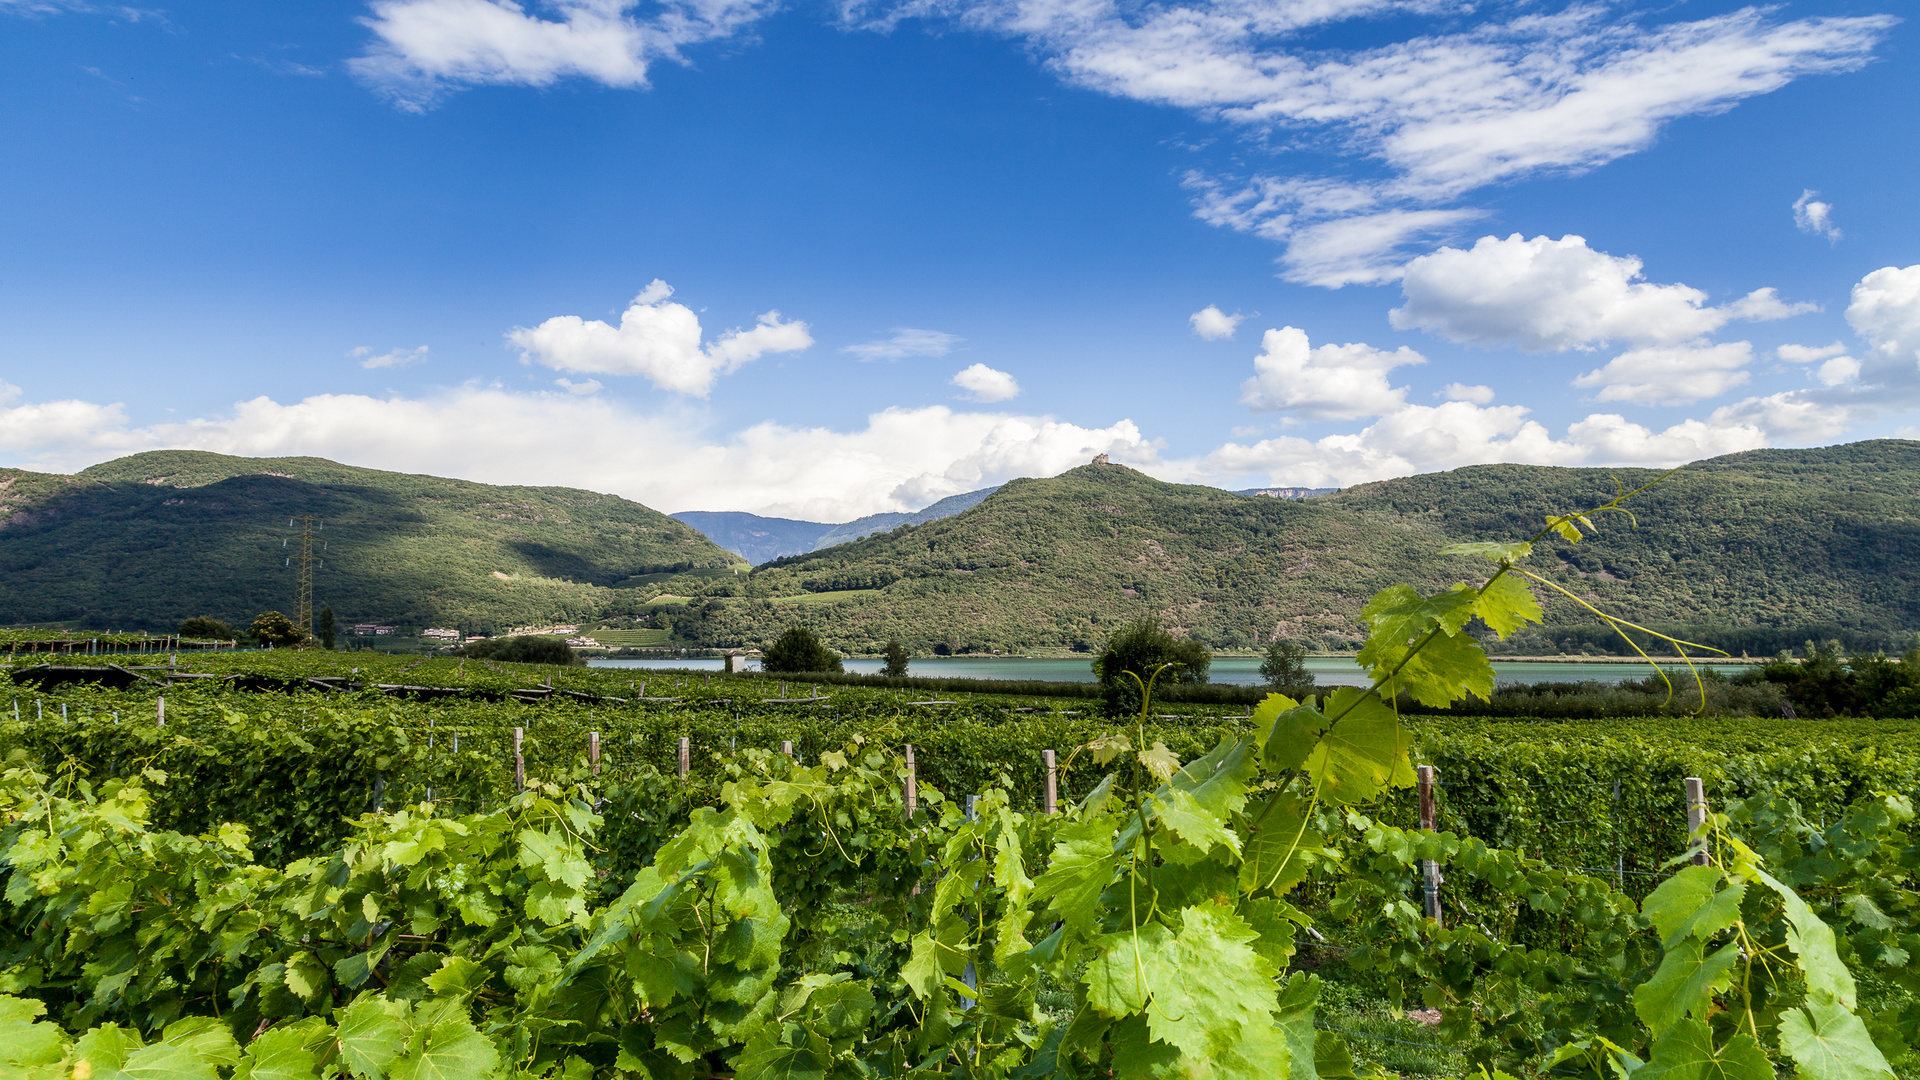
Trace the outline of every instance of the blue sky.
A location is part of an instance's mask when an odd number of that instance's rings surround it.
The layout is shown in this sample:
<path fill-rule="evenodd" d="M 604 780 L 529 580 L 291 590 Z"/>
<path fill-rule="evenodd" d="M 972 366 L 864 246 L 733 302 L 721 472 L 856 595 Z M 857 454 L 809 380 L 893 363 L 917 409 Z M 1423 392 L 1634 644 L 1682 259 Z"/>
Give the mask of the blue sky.
<path fill-rule="evenodd" d="M 1 239 L 0 464 L 62 472 L 159 446 L 329 458 L 372 467 L 613 491 L 667 511 L 725 508 L 837 521 L 1079 464 L 1100 451 L 1164 478 L 1221 485 L 1336 485 L 1487 461 L 1659 465 L 1744 449 L 1914 434 L 1920 390 L 1920 88 L 1913 28 L 1890 3 L 1435 3 L 1428 0 L 1234 0 L 1114 4 L 1097 0 L 674 1 L 411 0 L 285 5 L 0 0 Z"/>

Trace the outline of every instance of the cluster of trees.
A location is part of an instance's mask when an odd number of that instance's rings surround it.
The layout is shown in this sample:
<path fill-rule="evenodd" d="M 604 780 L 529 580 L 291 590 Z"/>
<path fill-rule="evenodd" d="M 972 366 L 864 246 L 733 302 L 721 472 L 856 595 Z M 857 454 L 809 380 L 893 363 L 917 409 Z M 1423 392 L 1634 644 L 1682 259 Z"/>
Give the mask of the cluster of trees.
<path fill-rule="evenodd" d="M 1920 717 L 1920 649 L 1912 649 L 1897 659 L 1881 654 L 1847 656 L 1837 641 L 1823 644 L 1805 643 L 1805 660 L 1795 660 L 1783 655 L 1759 668 L 1737 675 L 1734 682 L 1763 682 L 1776 685 L 1798 717 L 1825 718 L 1837 716 Z"/>
<path fill-rule="evenodd" d="M 329 605 L 317 613 L 315 632 L 312 637 L 285 615 L 277 610 L 264 612 L 257 616 L 243 633 L 224 621 L 206 615 L 190 617 L 181 621 L 176 628 L 176 634 L 183 638 L 202 640 L 239 641 L 249 638 L 260 645 L 275 648 L 296 647 L 312 641 L 327 649 L 336 648 L 336 618 Z"/>
<path fill-rule="evenodd" d="M 455 651 L 452 655 L 503 662 L 515 662 L 583 666 L 586 662 L 561 637 L 536 635 L 519 635 L 508 637 L 494 637 L 471 643 Z"/>

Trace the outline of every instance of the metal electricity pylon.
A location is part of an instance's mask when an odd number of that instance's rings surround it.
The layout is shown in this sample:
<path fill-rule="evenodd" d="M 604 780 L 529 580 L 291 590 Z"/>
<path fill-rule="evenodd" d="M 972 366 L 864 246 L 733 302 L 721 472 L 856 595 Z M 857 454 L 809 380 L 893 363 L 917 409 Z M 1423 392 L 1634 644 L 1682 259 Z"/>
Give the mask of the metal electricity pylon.
<path fill-rule="evenodd" d="M 313 638 L 313 590 L 312 575 L 316 565 L 323 570 L 326 542 L 322 540 L 320 554 L 314 552 L 314 533 L 323 529 L 320 519 L 312 514 L 290 519 L 288 529 L 299 525 L 301 546 L 297 554 L 288 556 L 285 564 L 290 566 L 297 561 L 299 565 L 298 580 L 298 610 L 295 624 L 306 636 L 310 642 Z M 283 549 L 295 537 L 283 537 Z"/>

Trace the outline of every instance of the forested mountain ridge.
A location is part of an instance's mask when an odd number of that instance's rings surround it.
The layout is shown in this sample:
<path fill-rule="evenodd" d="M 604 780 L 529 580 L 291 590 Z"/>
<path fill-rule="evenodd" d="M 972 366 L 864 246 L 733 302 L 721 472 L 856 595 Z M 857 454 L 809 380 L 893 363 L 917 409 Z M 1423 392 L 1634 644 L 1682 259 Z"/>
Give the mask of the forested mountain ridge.
<path fill-rule="evenodd" d="M 1116 622 L 1150 613 L 1218 645 L 1251 645 L 1283 635 L 1334 645 L 1358 637 L 1358 609 L 1377 588 L 1403 579 L 1434 588 L 1482 572 L 1472 561 L 1434 554 L 1450 542 L 1528 537 L 1548 515 L 1591 506 L 1660 474 L 1655 470 L 1482 466 L 1365 485 L 1303 501 L 1250 497 L 1211 488 L 1163 483 L 1125 467 L 1088 465 L 1047 480 L 1016 480 L 960 515 L 759 567 L 745 583 L 715 584 L 709 598 L 662 612 L 687 636 L 719 644 L 760 642 L 798 615 L 782 595 L 841 601 L 807 606 L 804 618 L 841 646 L 865 649 L 894 636 L 917 648 L 986 649 L 1094 643 Z M 1644 622 L 1718 635 L 1719 641 L 1760 652 L 1828 633 L 1892 642 L 1920 621 L 1920 442 L 1882 440 L 1821 449 L 1756 451 L 1713 459 L 1689 467 L 1630 503 L 1638 525 L 1623 515 L 1606 515 L 1588 543 L 1543 542 L 1533 566 L 1578 595 Z M 1572 602 L 1537 587 L 1550 612 L 1549 628 L 1517 643 L 1528 651 L 1602 643 L 1591 618 Z"/>
<path fill-rule="evenodd" d="M 910 524 L 939 519 L 971 508 L 998 488 L 994 487 L 947 497 L 917 512 L 873 514 L 841 524 L 766 517 L 744 512 L 682 511 L 671 516 L 693 526 L 720 546 L 756 564 L 810 552 Z"/>
<path fill-rule="evenodd" d="M 327 567 L 315 574 L 315 603 L 332 605 L 342 621 L 455 626 L 472 630 L 592 616 L 631 592 L 609 588 L 638 575 L 736 565 L 739 561 L 690 527 L 636 503 L 606 494 L 559 487 L 498 486 L 352 467 L 317 458 L 245 458 L 190 451 L 157 451 L 108 462 L 67 477 L 0 468 L 0 623 L 73 622 L 99 627 L 163 629 L 194 613 L 243 620 L 265 609 L 292 610 L 295 572 L 284 564 L 289 518 L 310 514 L 322 518 Z"/>

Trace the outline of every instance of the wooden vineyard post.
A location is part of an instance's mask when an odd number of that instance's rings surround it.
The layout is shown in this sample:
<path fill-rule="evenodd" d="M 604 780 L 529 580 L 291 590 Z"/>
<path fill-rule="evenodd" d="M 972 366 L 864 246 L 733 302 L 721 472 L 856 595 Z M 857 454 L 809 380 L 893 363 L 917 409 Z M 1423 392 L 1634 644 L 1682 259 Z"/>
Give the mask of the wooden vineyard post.
<path fill-rule="evenodd" d="M 157 698 L 156 710 L 157 714 L 157 727 L 163 728 L 166 726 L 165 705 L 165 699 L 163 694 Z"/>
<path fill-rule="evenodd" d="M 435 722 L 434 718 L 429 717 L 427 722 L 428 730 L 428 778 L 429 782 L 426 789 L 426 801 L 432 804 L 435 800 L 435 789 L 432 781 L 435 758 L 434 752 L 436 739 Z"/>
<path fill-rule="evenodd" d="M 1044 749 L 1042 754 L 1045 771 L 1045 783 L 1042 806 L 1043 813 L 1050 815 L 1057 813 L 1057 775 L 1056 752 L 1052 749 Z"/>
<path fill-rule="evenodd" d="M 526 786 L 525 780 L 524 745 L 524 729 L 516 726 L 513 730 L 513 749 L 515 781 L 517 790 L 524 791 Z"/>
<path fill-rule="evenodd" d="M 1418 780 L 1419 824 L 1421 829 L 1428 832 L 1435 832 L 1436 814 L 1434 791 L 1435 769 L 1430 766 L 1419 766 L 1417 772 Z M 1422 860 L 1424 915 L 1438 923 L 1442 920 L 1439 891 L 1442 879 L 1437 862 L 1430 860 Z"/>
<path fill-rule="evenodd" d="M 910 820 L 914 819 L 917 809 L 917 783 L 915 753 L 912 744 L 906 744 L 904 748 L 905 771 L 903 793 L 906 817 Z"/>
<path fill-rule="evenodd" d="M 793 756 L 793 744 L 791 740 L 783 740 L 781 744 L 781 753 L 791 759 Z"/>
<path fill-rule="evenodd" d="M 600 759 L 601 755 L 600 736 L 598 731 L 589 731 L 588 753 L 589 763 L 594 774 L 599 775 L 601 771 L 601 764 Z"/>
<path fill-rule="evenodd" d="M 1688 830 L 1690 838 L 1699 832 L 1706 820 L 1706 803 L 1702 778 L 1689 777 L 1684 780 L 1687 805 Z M 1709 855 L 1705 839 L 1691 841 L 1694 850 L 1691 859 L 1692 865 L 1708 865 Z"/>
<path fill-rule="evenodd" d="M 683 736 L 678 739 L 678 776 L 684 780 L 688 775 L 690 770 L 690 738 Z"/>

